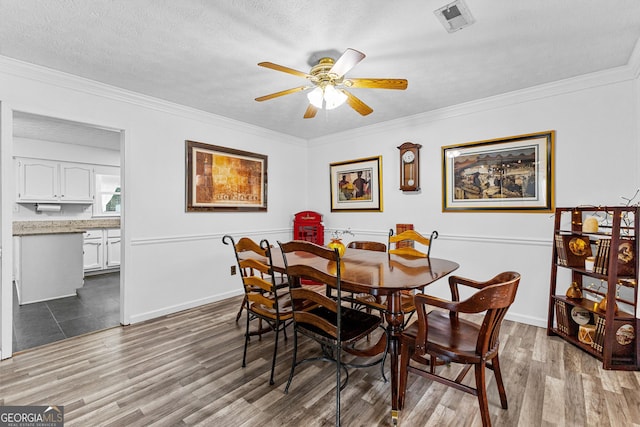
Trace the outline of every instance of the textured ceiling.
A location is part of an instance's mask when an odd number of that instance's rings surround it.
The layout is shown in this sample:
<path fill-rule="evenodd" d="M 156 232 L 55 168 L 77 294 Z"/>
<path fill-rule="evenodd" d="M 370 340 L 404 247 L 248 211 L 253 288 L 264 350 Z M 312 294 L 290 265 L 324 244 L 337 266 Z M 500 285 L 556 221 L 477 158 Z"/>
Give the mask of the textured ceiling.
<path fill-rule="evenodd" d="M 15 111 L 13 115 L 13 134 L 15 137 L 71 144 L 91 146 L 117 151 L 120 149 L 120 132 L 113 130 L 80 123 L 32 114 Z"/>
<path fill-rule="evenodd" d="M 274 0 L 1 0 L 0 5 L 0 55 L 33 63 L 298 137 L 312 138 L 598 71 L 626 65 L 640 37 L 640 0 L 466 0 L 476 23 L 460 31 L 448 34 L 432 12 L 449 2 L 425 0 L 394 2 L 378 0 L 327 1 L 317 2 Z M 258 62 L 269 61 L 308 73 L 310 59 L 322 51 L 341 51 L 353 47 L 368 56 L 348 73 L 347 77 L 404 78 L 410 81 L 407 90 L 352 89 L 353 93 L 375 110 L 364 118 L 346 105 L 307 120 L 302 117 L 308 103 L 305 94 L 300 92 L 260 103 L 253 98 L 305 84 L 304 78 L 256 66 Z"/>

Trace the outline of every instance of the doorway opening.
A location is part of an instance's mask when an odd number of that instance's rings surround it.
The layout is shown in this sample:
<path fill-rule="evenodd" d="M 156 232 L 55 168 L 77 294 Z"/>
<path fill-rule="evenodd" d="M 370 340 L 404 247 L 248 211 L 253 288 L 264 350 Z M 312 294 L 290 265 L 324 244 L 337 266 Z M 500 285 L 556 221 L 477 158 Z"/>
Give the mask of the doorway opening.
<path fill-rule="evenodd" d="M 16 240 L 24 236 L 23 227 L 35 226 L 45 234 L 58 232 L 58 227 L 73 226 L 80 230 L 82 246 L 74 249 L 73 255 L 78 261 L 79 286 L 70 294 L 31 300 L 21 299 L 21 275 L 15 271 L 22 265 L 14 263 L 14 279 L 11 284 L 13 297 L 12 332 L 12 354 L 55 341 L 120 325 L 122 318 L 121 290 L 123 285 L 120 272 L 120 197 L 122 184 L 120 167 L 123 131 L 109 128 L 29 113 L 13 111 L 13 152 L 15 172 L 19 161 L 25 159 L 55 165 L 54 185 L 62 186 L 66 177 L 63 171 L 66 166 L 88 168 L 91 197 L 71 202 L 44 199 L 42 203 L 24 202 L 18 190 L 14 205 L 12 218 L 14 227 L 14 262 L 24 263 L 28 253 L 16 254 Z M 14 173 L 16 190 L 21 188 L 24 173 Z M 94 242 L 97 231 L 100 236 L 99 245 Z M 111 189 L 113 180 L 118 184 Z M 37 282 L 29 285 L 39 286 Z"/>

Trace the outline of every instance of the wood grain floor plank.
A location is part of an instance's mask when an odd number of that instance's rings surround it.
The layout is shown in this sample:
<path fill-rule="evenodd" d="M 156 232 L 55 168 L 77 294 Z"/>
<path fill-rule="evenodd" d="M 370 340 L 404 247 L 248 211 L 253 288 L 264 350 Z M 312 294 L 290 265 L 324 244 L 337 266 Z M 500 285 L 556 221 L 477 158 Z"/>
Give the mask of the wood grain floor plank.
<path fill-rule="evenodd" d="M 542 419 L 545 422 L 551 423 L 560 426 L 565 426 L 565 407 L 567 403 L 573 403 L 571 402 L 565 402 L 564 381 L 550 376 L 546 376 L 545 381 L 543 402 Z"/>
<path fill-rule="evenodd" d="M 564 415 L 565 425 L 569 427 L 581 427 L 589 424 L 587 417 L 584 398 L 584 391 L 582 383 L 582 375 L 578 372 L 568 371 L 565 376 L 565 379 L 563 387 L 564 397 Z"/>
<path fill-rule="evenodd" d="M 591 424 L 605 427 L 611 425 L 609 415 L 616 417 L 614 418 L 622 417 L 622 414 L 609 414 L 604 396 L 605 391 L 602 385 L 600 378 L 584 374 L 583 373 L 582 378 L 584 393 L 587 418 Z"/>
<path fill-rule="evenodd" d="M 291 363 L 293 343 L 291 329 L 287 341 L 280 339 L 274 386 L 268 385 L 274 336 L 253 337 L 248 348 L 248 367 L 241 367 L 245 320 L 235 323 L 239 297 L 125 327 L 120 327 L 69 339 L 23 352 L 0 363 L 0 405 L 65 405 L 65 426 L 204 426 L 219 425 L 275 427 L 288 426 L 333 426 L 335 406 L 335 372 L 329 363 L 309 363 L 298 366 L 289 394 L 283 394 Z M 493 375 L 487 374 L 490 412 L 494 426 L 568 426 L 597 425 L 601 427 L 640 424 L 640 372 L 604 371 L 599 361 L 562 340 L 547 336 L 543 328 L 505 321 L 501 333 L 501 362 L 509 404 L 509 410 L 501 409 Z M 476 397 L 410 374 L 405 408 L 400 415 L 400 426 L 481 426 Z M 378 366 L 350 371 L 349 385 L 342 393 L 343 425 L 351 427 L 391 426 L 389 384 L 382 380 Z M 315 343 L 301 338 L 299 357 L 319 354 Z M 464 383 L 472 384 L 474 375 L 470 372 Z"/>

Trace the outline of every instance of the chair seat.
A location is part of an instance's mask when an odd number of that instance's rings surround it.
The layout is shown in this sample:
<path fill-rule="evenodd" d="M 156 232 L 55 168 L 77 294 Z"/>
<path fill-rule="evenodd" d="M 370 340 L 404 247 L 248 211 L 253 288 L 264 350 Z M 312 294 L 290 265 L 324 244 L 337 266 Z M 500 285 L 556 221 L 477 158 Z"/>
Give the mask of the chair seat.
<path fill-rule="evenodd" d="M 479 359 L 476 353 L 476 348 L 479 332 L 479 326 L 473 323 L 463 319 L 459 319 L 455 322 L 450 318 L 448 313 L 434 310 L 430 312 L 427 317 L 428 321 L 428 342 L 427 353 L 432 352 L 438 353 L 441 360 L 448 361 L 464 360 L 466 362 Z M 415 341 L 418 331 L 418 325 L 416 321 L 402 332 L 403 336 Z M 448 358 L 440 356 L 448 354 Z"/>
<path fill-rule="evenodd" d="M 347 344 L 357 338 L 361 338 L 366 335 L 374 331 L 381 324 L 381 319 L 377 316 L 364 312 L 346 307 L 342 307 L 342 319 L 341 323 L 342 339 L 342 344 Z M 335 338 L 328 334 L 320 328 L 308 323 L 300 324 L 299 322 L 298 327 L 312 334 L 317 338 L 322 338 L 326 341 L 335 341 Z M 337 320 L 336 313 L 324 307 L 320 306 L 309 311 L 314 314 L 326 320 L 336 326 Z"/>

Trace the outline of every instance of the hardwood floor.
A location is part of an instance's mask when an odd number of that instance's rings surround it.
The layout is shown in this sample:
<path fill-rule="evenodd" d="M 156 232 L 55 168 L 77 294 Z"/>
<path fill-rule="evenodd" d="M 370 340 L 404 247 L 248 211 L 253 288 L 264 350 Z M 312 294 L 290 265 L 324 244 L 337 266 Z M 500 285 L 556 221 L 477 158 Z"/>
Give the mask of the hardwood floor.
<path fill-rule="evenodd" d="M 273 335 L 265 335 L 262 340 L 252 339 L 248 352 L 248 367 L 241 367 L 245 316 L 236 325 L 235 317 L 241 298 L 234 298 L 132 326 L 115 328 L 69 339 L 20 353 L 0 363 L 0 405 L 64 405 L 65 426 L 190 426 L 194 425 L 257 426 L 328 426 L 334 423 L 334 376 L 325 363 L 303 364 L 297 371 L 288 395 L 283 393 L 289 371 L 293 339 L 281 342 L 274 386 L 268 384 Z M 509 410 L 501 410 L 493 376 L 489 372 L 489 405 L 494 426 L 640 426 L 640 372 L 604 371 L 597 360 L 559 339 L 547 337 L 544 329 L 506 321 L 502 327 L 501 361 L 509 403 Z M 475 397 L 410 374 L 406 406 L 400 417 L 400 426 L 481 426 Z M 378 366 L 365 369 L 351 370 L 349 383 L 342 393 L 342 421 L 345 426 L 390 426 L 389 384 L 381 379 Z M 305 341 L 300 352 L 316 352 L 315 344 Z"/>

